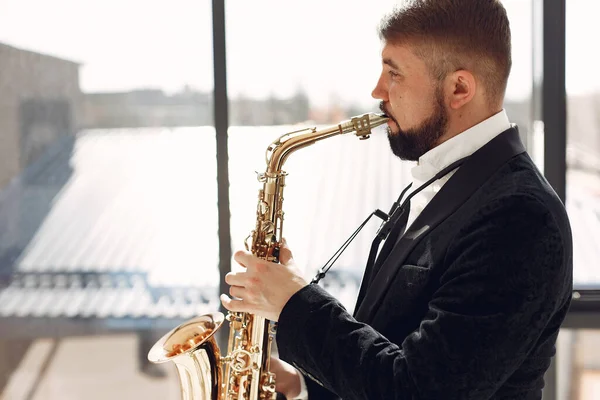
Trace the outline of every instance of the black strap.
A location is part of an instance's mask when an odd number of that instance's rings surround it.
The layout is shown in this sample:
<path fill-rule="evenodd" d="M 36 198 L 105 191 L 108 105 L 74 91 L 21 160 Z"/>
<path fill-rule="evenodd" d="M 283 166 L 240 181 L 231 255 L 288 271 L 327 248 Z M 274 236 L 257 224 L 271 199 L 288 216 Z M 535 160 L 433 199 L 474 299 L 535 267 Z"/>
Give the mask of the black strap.
<path fill-rule="evenodd" d="M 393 226 L 386 239 L 379 255 L 377 255 L 377 252 L 381 239 L 379 235 L 374 239 L 369 256 L 365 273 L 365 279 L 368 283 L 373 275 L 374 277 L 379 268 L 391 251 L 397 240 L 405 231 L 410 211 L 410 200 L 408 199 L 402 206 L 398 212 L 399 216 L 392 220 Z"/>
<path fill-rule="evenodd" d="M 366 293 L 366 290 L 369 284 L 391 252 L 398 240 L 405 231 L 410 211 L 410 200 L 417 194 L 434 182 L 440 179 L 456 169 L 461 165 L 468 160 L 470 156 L 467 156 L 449 165 L 433 177 L 410 194 L 398 210 L 398 215 L 394 218 L 390 218 L 389 223 L 392 225 L 388 228 L 389 236 L 385 242 L 381 252 L 376 258 L 380 240 L 376 237 L 371 248 L 362 283 L 359 291 L 357 305 L 361 302 Z"/>
<path fill-rule="evenodd" d="M 348 246 L 354 239 L 372 217 L 376 216 L 380 218 L 384 221 L 389 219 L 388 215 L 381 210 L 377 209 L 369 215 L 366 219 L 355 231 L 333 255 L 319 270 L 316 276 L 312 279 L 311 284 L 317 284 L 326 274 L 334 264 Z"/>
<path fill-rule="evenodd" d="M 322 279 L 345 250 L 372 217 L 376 216 L 380 218 L 384 221 L 377 233 L 371 247 L 365 272 L 365 279 L 370 279 L 376 262 L 378 267 L 383 263 L 391 251 L 397 240 L 405 230 L 410 210 L 410 199 L 434 182 L 440 179 L 457 168 L 466 161 L 469 157 L 465 157 L 453 163 L 441 171 L 432 178 L 409 195 L 405 201 L 401 204 L 402 199 L 408 190 L 412 187 L 412 183 L 404 188 L 396 202 L 394 202 L 388 214 L 378 209 L 371 213 L 366 219 L 321 268 L 311 282 L 311 284 L 317 284 Z M 378 258 L 377 255 L 382 240 L 386 241 Z"/>

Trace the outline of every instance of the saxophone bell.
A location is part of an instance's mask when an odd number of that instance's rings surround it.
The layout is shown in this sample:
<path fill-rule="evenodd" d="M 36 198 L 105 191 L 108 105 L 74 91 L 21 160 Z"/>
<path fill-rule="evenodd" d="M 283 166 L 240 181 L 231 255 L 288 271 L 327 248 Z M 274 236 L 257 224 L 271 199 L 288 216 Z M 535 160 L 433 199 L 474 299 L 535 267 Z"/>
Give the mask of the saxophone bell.
<path fill-rule="evenodd" d="M 224 316 L 220 311 L 192 319 L 174 328 L 155 343 L 148 354 L 148 360 L 156 364 L 171 361 L 175 363 L 179 377 L 183 400 L 199 399 L 216 400 L 221 399 L 220 387 L 221 359 L 219 348 L 215 338 L 215 333 L 223 326 Z"/>

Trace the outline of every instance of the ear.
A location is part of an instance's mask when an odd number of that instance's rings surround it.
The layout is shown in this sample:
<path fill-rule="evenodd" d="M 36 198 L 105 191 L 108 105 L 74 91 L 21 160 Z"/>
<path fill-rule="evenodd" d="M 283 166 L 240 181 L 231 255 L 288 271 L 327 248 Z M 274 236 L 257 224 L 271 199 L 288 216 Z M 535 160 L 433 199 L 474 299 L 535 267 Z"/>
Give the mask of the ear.
<path fill-rule="evenodd" d="M 475 95 L 477 88 L 477 82 L 473 74 L 466 70 L 458 70 L 448 75 L 445 83 L 445 87 L 448 98 L 448 102 L 451 109 L 459 109 L 469 103 Z"/>

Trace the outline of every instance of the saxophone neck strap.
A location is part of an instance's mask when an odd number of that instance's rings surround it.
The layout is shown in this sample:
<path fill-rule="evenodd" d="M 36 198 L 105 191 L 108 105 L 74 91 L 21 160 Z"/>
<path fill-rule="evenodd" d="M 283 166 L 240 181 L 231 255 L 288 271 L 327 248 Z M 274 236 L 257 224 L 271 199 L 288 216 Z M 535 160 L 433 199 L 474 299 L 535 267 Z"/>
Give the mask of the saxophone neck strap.
<path fill-rule="evenodd" d="M 379 249 L 381 242 L 386 239 L 392 229 L 402 216 L 407 217 L 410 206 L 410 200 L 417 194 L 434 182 L 442 178 L 459 167 L 471 157 L 469 156 L 458 160 L 441 171 L 414 191 L 401 203 L 402 199 L 407 192 L 412 187 L 412 183 L 405 187 L 398 198 L 393 204 L 389 212 L 386 213 L 379 209 L 374 210 L 332 256 L 318 271 L 314 278 L 311 280 L 311 284 L 318 284 L 320 280 L 324 278 L 327 273 L 345 250 L 374 215 L 383 221 L 371 246 L 367 266 L 371 265 L 375 262 L 375 258 Z"/>

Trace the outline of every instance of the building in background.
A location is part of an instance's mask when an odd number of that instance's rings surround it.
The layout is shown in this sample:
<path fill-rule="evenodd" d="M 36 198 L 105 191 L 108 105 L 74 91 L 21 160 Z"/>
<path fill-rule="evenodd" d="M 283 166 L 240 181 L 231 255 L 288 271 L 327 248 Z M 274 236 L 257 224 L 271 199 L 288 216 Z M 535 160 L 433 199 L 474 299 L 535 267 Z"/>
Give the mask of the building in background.
<path fill-rule="evenodd" d="M 121 92 L 85 93 L 84 121 L 83 127 L 89 129 L 169 127 L 213 126 L 213 108 L 212 93 L 197 91 L 187 86 L 177 93 L 167 94 L 163 90 L 138 88 L 134 90 Z M 230 126 L 252 126 L 285 125 L 306 121 L 311 118 L 311 109 L 308 97 L 305 92 L 299 91 L 287 99 L 273 96 L 264 99 L 242 96 L 230 100 Z"/>
<path fill-rule="evenodd" d="M 0 43 L 0 188 L 5 187 L 8 182 L 34 161 L 54 142 L 62 136 L 74 134 L 78 130 L 82 105 L 82 96 L 79 84 L 79 63 L 21 49 Z"/>
<path fill-rule="evenodd" d="M 186 86 L 181 92 L 170 95 L 159 89 L 139 89 L 122 92 L 90 93 L 85 94 L 84 119 L 83 127 L 91 129 L 100 128 L 108 129 L 115 128 L 158 127 L 193 126 L 212 126 L 212 93 L 197 92 Z"/>

